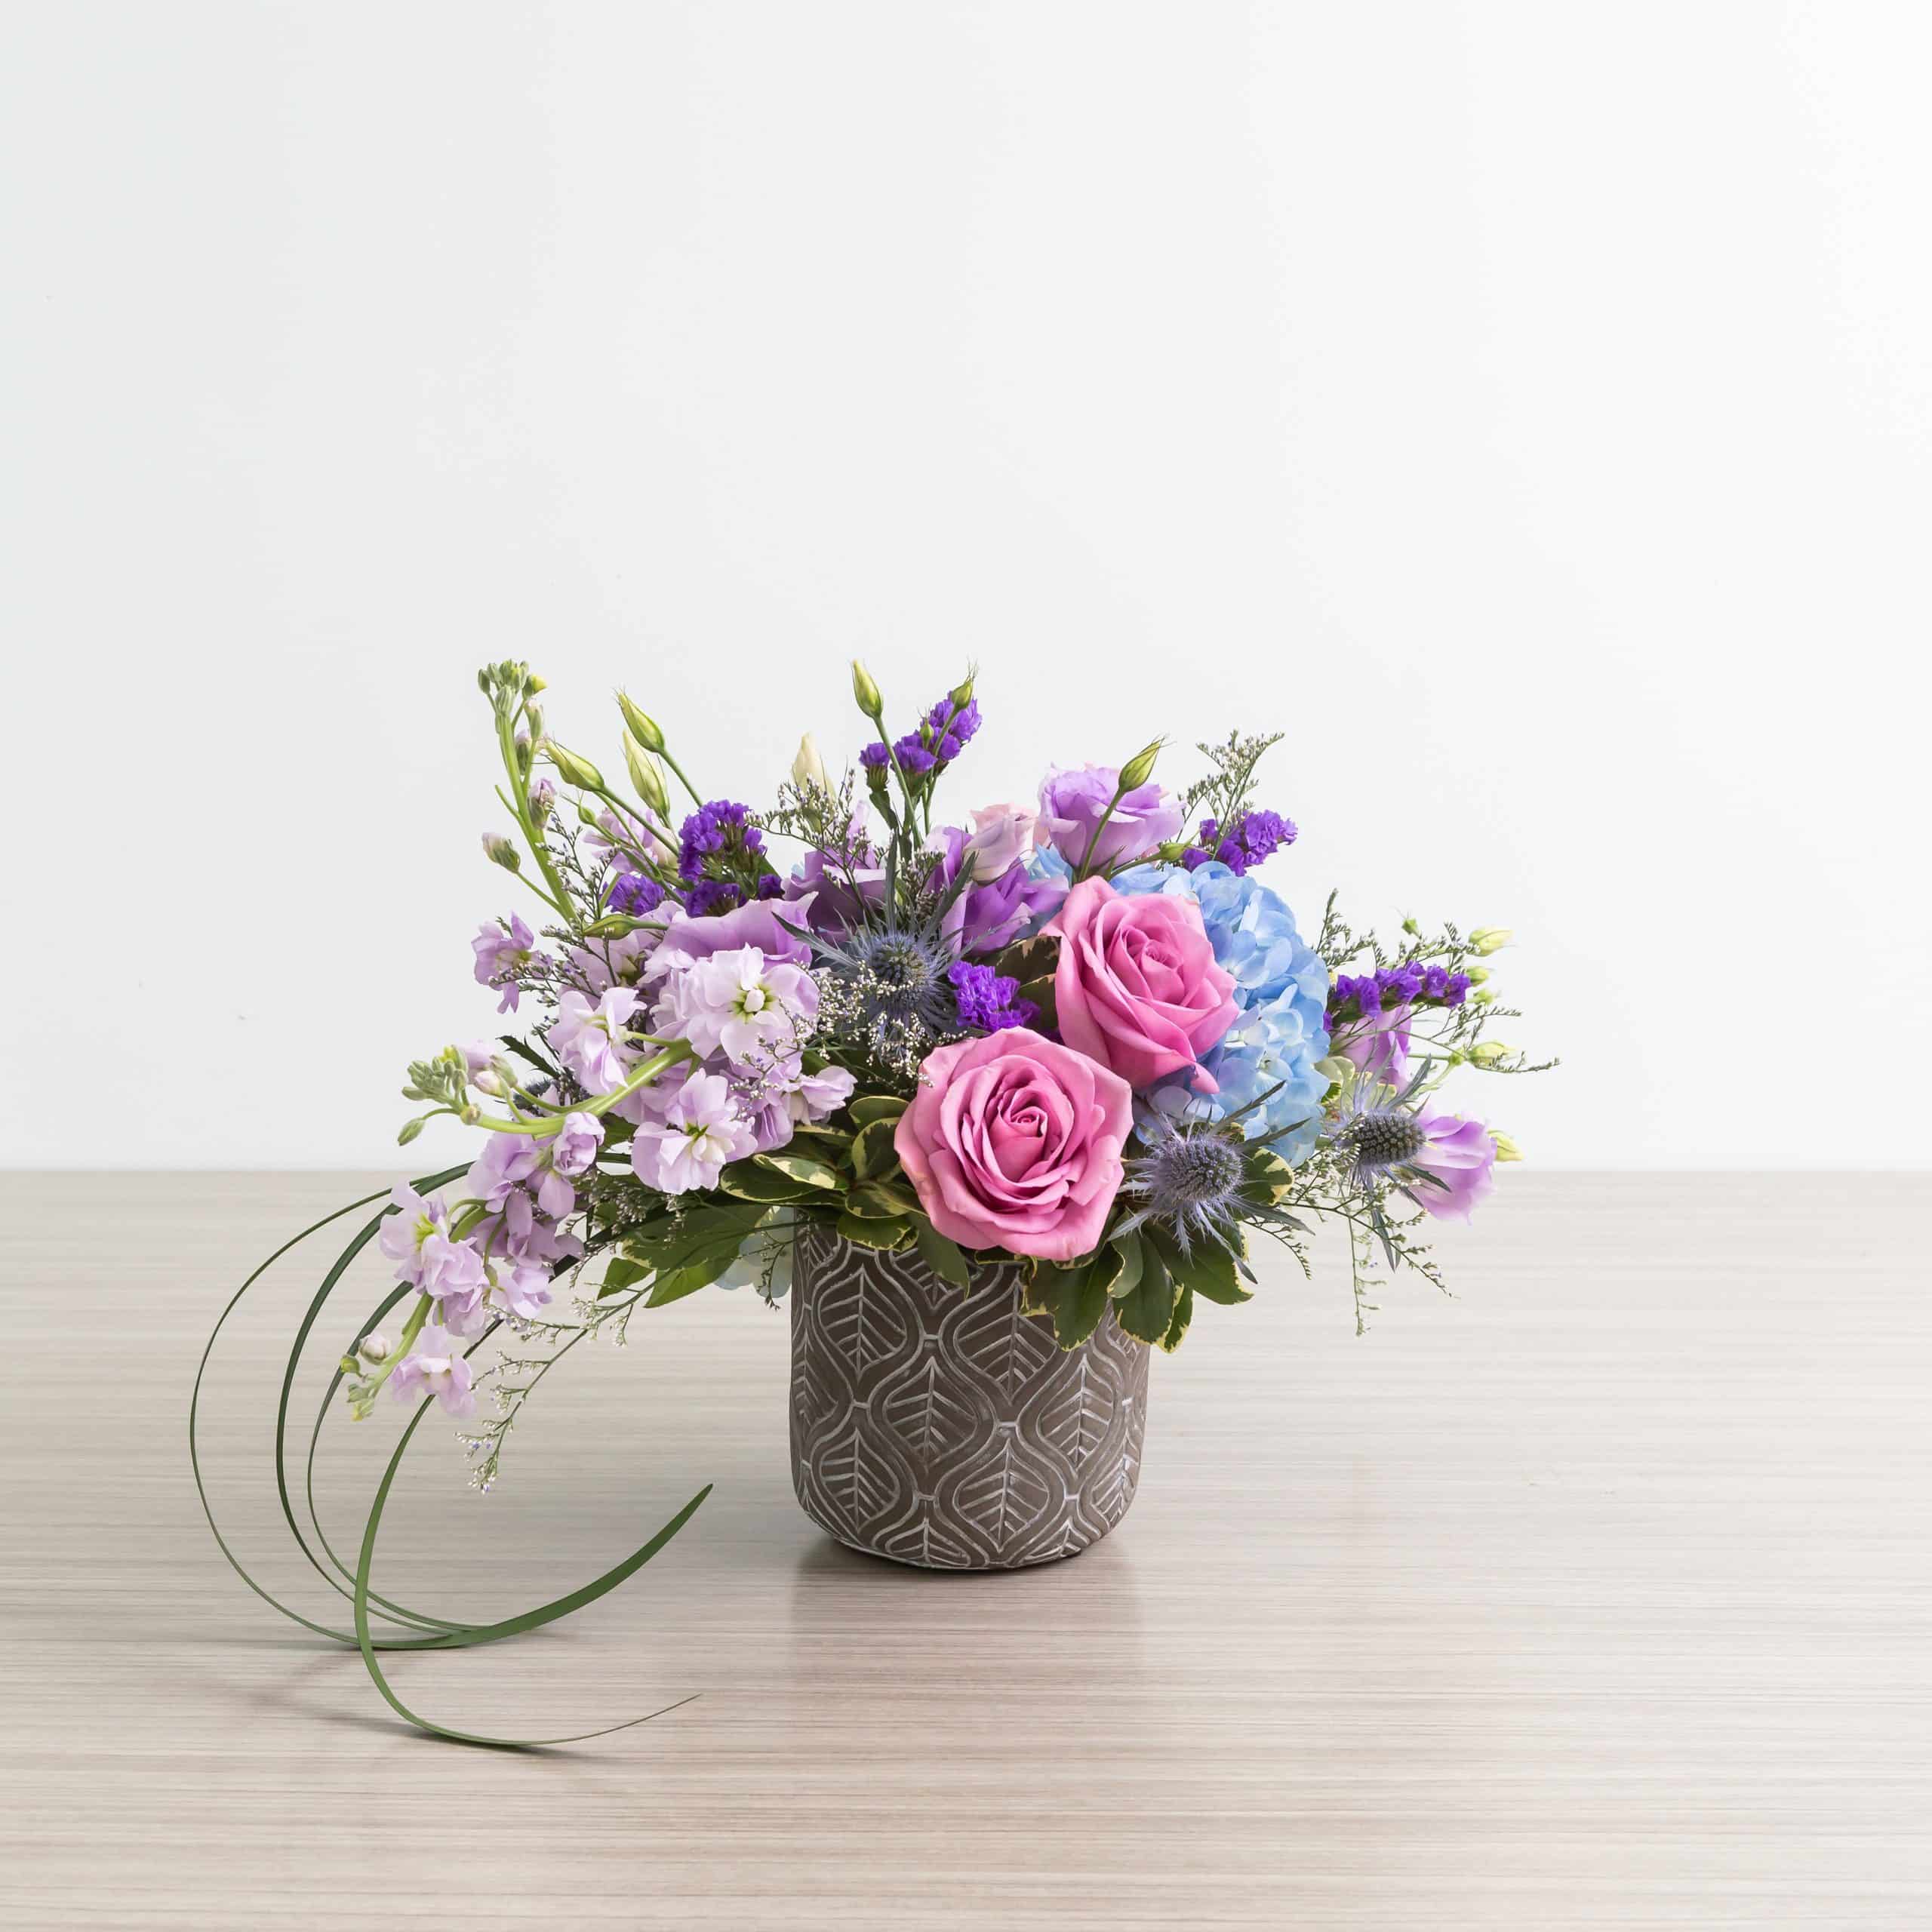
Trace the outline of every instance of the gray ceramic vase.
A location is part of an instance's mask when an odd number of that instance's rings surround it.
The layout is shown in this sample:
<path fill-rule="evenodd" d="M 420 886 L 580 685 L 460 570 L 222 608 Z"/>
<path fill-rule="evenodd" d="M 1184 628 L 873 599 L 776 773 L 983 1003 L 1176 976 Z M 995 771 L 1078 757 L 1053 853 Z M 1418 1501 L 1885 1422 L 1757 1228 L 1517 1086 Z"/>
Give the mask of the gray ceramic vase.
<path fill-rule="evenodd" d="M 1124 1518 L 1137 1487 L 1144 1435 L 1149 1351 L 1122 1334 L 1109 1315 L 1091 1339 L 1070 1352 L 1057 1349 L 1049 1321 L 1022 1313 L 1019 1270 L 1011 1264 L 976 1267 L 965 1291 L 937 1278 L 914 1252 L 888 1254 L 852 1244 L 822 1225 L 807 1223 L 797 1238 L 792 1291 L 791 1441 L 795 1492 L 806 1513 L 840 1543 L 918 1567 L 964 1571 L 1014 1568 L 1078 1554 Z"/>

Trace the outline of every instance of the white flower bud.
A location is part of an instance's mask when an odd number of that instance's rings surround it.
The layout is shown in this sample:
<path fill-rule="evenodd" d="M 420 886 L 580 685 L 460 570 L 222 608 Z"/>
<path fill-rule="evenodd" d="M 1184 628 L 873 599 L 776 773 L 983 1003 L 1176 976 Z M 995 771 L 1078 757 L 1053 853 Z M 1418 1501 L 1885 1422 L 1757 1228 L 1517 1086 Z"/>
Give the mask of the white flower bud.
<path fill-rule="evenodd" d="M 801 792 L 809 788 L 825 790 L 829 789 L 826 768 L 812 734 L 808 731 L 803 735 L 790 771 L 793 783 Z"/>

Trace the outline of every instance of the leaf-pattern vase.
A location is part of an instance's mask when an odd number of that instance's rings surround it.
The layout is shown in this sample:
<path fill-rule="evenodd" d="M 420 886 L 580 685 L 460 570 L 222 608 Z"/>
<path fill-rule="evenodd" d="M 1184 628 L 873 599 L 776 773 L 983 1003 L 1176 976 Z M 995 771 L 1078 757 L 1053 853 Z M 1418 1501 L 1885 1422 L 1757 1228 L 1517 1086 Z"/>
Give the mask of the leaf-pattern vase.
<path fill-rule="evenodd" d="M 950 1571 L 1014 1568 L 1077 1554 L 1121 1521 L 1136 1492 L 1144 1435 L 1149 1351 L 1122 1334 L 1109 1315 L 1087 1343 L 1062 1352 L 1048 1321 L 1023 1313 L 1020 1270 L 1011 1264 L 976 1266 L 964 1290 L 936 1277 L 914 1251 L 887 1253 L 851 1243 L 821 1224 L 807 1223 L 797 1236 L 792 1297 L 791 1443 L 795 1491 L 805 1513 L 841 1543 L 909 1564 Z"/>

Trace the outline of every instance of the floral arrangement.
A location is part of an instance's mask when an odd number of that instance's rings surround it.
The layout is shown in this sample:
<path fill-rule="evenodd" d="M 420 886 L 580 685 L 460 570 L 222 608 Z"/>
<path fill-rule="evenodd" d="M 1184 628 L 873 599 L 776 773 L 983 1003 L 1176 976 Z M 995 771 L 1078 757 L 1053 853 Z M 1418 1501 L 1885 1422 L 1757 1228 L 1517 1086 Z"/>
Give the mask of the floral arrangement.
<path fill-rule="evenodd" d="M 878 736 L 835 778 L 809 737 L 768 806 L 704 795 L 654 719 L 620 694 L 624 787 L 548 734 L 538 677 L 516 662 L 478 674 L 493 721 L 508 827 L 482 843 L 525 897 L 473 940 L 474 972 L 517 1029 L 411 1064 L 403 1143 L 448 1116 L 482 1134 L 474 1162 L 398 1187 L 332 1269 L 301 1329 L 305 1337 L 349 1261 L 374 1236 L 396 1284 L 342 1355 L 329 1391 L 365 1418 L 383 1394 L 461 1417 L 476 1487 L 488 1491 L 528 1397 L 570 1347 L 708 1286 L 784 1295 L 798 1229 L 815 1221 L 870 1249 L 907 1251 L 963 1289 L 977 1261 L 1019 1263 L 1026 1308 L 1072 1349 L 1109 1321 L 1139 1344 L 1174 1350 L 1201 1303 L 1249 1300 L 1255 1243 L 1275 1241 L 1308 1268 L 1310 1233 L 1325 1218 L 1347 1230 L 1358 1328 L 1379 1275 L 1407 1267 L 1441 1284 L 1425 1234 L 1434 1219 L 1466 1217 L 1518 1150 L 1506 1135 L 1438 1101 L 1450 1074 L 1537 1070 L 1487 1031 L 1500 1017 L 1486 962 L 1510 937 L 1497 928 L 1355 932 L 1328 906 L 1312 939 L 1260 871 L 1297 840 L 1296 826 L 1255 798 L 1265 737 L 1201 746 L 1202 771 L 1180 792 L 1157 782 L 1158 741 L 1121 764 L 1050 768 L 1034 801 L 989 804 L 947 823 L 937 799 L 982 724 L 972 675 L 894 736 L 878 686 L 854 664 L 853 695 Z M 352 1571 L 288 1503 L 285 1381 L 276 1457 L 287 1521 L 318 1569 L 355 1605 L 353 1633 L 297 1620 L 359 1647 L 383 1695 L 416 1723 L 385 1679 L 377 1651 L 494 1641 L 588 1602 L 648 1559 L 703 1498 L 597 1583 L 505 1625 L 424 1618 L 370 1590 L 375 1532 L 408 1434 L 392 1457 Z M 511 1340 L 487 1366 L 472 1364 L 499 1330 Z"/>

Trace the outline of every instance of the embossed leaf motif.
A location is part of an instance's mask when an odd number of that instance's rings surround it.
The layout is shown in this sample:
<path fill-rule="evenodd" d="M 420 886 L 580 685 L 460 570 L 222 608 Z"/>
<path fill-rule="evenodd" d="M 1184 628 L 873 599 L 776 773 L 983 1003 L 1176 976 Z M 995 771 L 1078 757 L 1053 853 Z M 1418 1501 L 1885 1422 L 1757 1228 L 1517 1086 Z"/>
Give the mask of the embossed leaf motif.
<path fill-rule="evenodd" d="M 936 1356 L 928 1354 L 905 1377 L 886 1389 L 876 1401 L 877 1411 L 909 1451 L 921 1463 L 938 1457 L 971 1438 L 974 1425 L 974 1411 L 960 1395 L 952 1376 L 943 1372 Z"/>
<path fill-rule="evenodd" d="M 1116 1407 L 1112 1391 L 1093 1371 L 1090 1361 L 1083 1355 L 1073 1364 L 1073 1373 L 1060 1380 L 1031 1419 L 1032 1432 L 1044 1446 L 1057 1453 L 1077 1475 L 1083 1472 L 1105 1440 Z"/>
<path fill-rule="evenodd" d="M 894 1497 L 895 1486 L 891 1467 L 869 1439 L 863 1428 L 854 1419 L 835 1440 L 825 1445 L 818 1458 L 817 1470 L 820 1487 L 849 1529 L 856 1533 L 861 1525 L 878 1515 Z"/>
<path fill-rule="evenodd" d="M 970 1472 L 957 1484 L 950 1498 L 961 1517 L 978 1529 L 995 1549 L 1003 1548 L 1016 1534 L 1038 1522 L 1048 1512 L 1054 1500 L 1054 1489 L 1020 1448 L 1012 1432 L 1003 1429 L 976 1460 Z"/>
<path fill-rule="evenodd" d="M 868 1260 L 849 1250 L 854 1260 L 841 1294 L 823 1297 L 820 1305 L 820 1324 L 826 1342 L 848 1368 L 856 1382 L 879 1362 L 906 1346 L 909 1339 L 903 1300 L 891 1294 L 874 1277 Z"/>
<path fill-rule="evenodd" d="M 1017 1288 L 1010 1294 L 974 1297 L 952 1327 L 950 1339 L 964 1361 L 1009 1398 L 1054 1358 L 1056 1351 L 1051 1328 L 1025 1315 Z"/>

